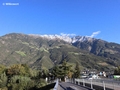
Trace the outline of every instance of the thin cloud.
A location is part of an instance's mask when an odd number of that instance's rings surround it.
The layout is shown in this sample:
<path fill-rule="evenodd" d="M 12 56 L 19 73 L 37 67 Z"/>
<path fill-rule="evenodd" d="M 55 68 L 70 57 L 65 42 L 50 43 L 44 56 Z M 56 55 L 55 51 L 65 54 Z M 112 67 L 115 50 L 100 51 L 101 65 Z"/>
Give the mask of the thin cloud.
<path fill-rule="evenodd" d="M 99 35 L 101 31 L 96 31 L 98 32 L 93 32 L 91 36 L 90 37 L 92 38 L 98 35 L 98 33 Z"/>

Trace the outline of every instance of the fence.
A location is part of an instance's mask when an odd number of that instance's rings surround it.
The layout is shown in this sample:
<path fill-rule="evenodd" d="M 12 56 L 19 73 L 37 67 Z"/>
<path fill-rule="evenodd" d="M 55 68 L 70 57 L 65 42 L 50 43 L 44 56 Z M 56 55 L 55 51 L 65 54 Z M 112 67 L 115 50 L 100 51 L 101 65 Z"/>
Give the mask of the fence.
<path fill-rule="evenodd" d="M 84 87 L 88 87 L 92 89 L 98 90 L 120 90 L 120 81 L 111 80 L 105 79 L 89 79 L 91 80 L 87 79 L 71 79 L 70 81 L 73 83 L 84 86 Z M 96 88 L 97 88 L 98 89 L 96 89 Z"/>
<path fill-rule="evenodd" d="M 59 83 L 58 85 L 59 81 L 57 78 L 56 83 L 53 90 L 58 90 L 58 89 Z"/>

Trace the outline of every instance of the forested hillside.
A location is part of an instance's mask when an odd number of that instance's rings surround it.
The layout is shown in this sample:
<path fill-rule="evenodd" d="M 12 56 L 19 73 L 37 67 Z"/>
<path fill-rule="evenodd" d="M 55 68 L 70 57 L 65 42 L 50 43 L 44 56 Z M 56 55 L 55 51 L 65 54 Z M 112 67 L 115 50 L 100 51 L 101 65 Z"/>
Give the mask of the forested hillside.
<path fill-rule="evenodd" d="M 120 61 L 120 46 L 119 44 L 111 43 L 106 42 L 106 41 L 95 39 L 92 41 L 88 41 L 90 40 L 79 42 L 81 41 L 77 41 L 73 43 L 71 43 L 67 42 L 58 38 L 56 39 L 49 39 L 41 37 L 37 37 L 35 36 L 22 34 L 12 33 L 13 34 L 8 34 L 4 36 L 0 37 L 0 62 L 1 64 L 9 66 L 13 64 L 28 64 L 30 67 L 38 69 L 43 68 L 47 68 L 49 69 L 58 64 L 61 64 L 62 61 L 65 60 L 71 64 L 73 65 L 77 62 L 81 67 L 81 68 L 85 67 L 86 68 L 93 68 L 101 70 L 108 70 L 113 68 L 119 65 Z"/>

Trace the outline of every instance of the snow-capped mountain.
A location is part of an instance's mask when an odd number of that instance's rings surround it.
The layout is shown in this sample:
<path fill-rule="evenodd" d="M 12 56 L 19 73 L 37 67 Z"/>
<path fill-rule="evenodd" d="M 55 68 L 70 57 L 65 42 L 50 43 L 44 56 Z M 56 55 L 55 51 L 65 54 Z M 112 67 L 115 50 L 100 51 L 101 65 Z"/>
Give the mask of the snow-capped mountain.
<path fill-rule="evenodd" d="M 72 43 L 79 42 L 77 41 L 82 42 L 87 41 L 91 42 L 95 39 L 87 36 L 76 36 L 71 38 L 72 39 Z"/>
<path fill-rule="evenodd" d="M 44 67 L 51 68 L 55 64 L 57 63 L 58 64 L 62 62 L 62 60 L 66 59 L 66 61 L 71 62 L 78 62 L 86 67 L 100 68 L 104 69 L 106 67 L 108 70 L 108 67 L 114 67 L 118 66 L 119 63 L 120 65 L 120 44 L 115 43 L 111 43 L 103 40 L 93 38 L 86 36 L 79 36 L 61 35 L 29 35 L 17 33 L 11 33 L 0 37 L 0 63 L 2 63 L 6 65 L 8 65 L 16 63 L 27 63 L 33 67 L 34 68 L 39 68 L 43 65 Z"/>
<path fill-rule="evenodd" d="M 95 39 L 87 36 L 72 36 L 72 37 L 68 35 L 38 35 L 30 34 L 28 35 L 33 36 L 37 38 L 38 37 L 40 37 L 51 40 L 51 39 L 54 40 L 59 39 L 65 41 L 69 43 L 74 43 L 80 41 L 80 42 L 87 41 L 91 42 Z"/>

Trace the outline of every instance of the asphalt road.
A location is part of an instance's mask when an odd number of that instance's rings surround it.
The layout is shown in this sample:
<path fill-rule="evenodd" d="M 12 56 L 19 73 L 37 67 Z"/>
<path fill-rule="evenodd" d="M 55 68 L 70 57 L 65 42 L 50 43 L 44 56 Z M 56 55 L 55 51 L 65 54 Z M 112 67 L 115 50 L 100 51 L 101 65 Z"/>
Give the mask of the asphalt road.
<path fill-rule="evenodd" d="M 63 83 L 59 83 L 59 88 L 58 86 L 59 90 L 91 90 L 86 88 L 85 88 L 78 85 L 73 84 L 68 82 L 61 82 Z M 74 89 L 71 89 L 72 88 Z"/>

